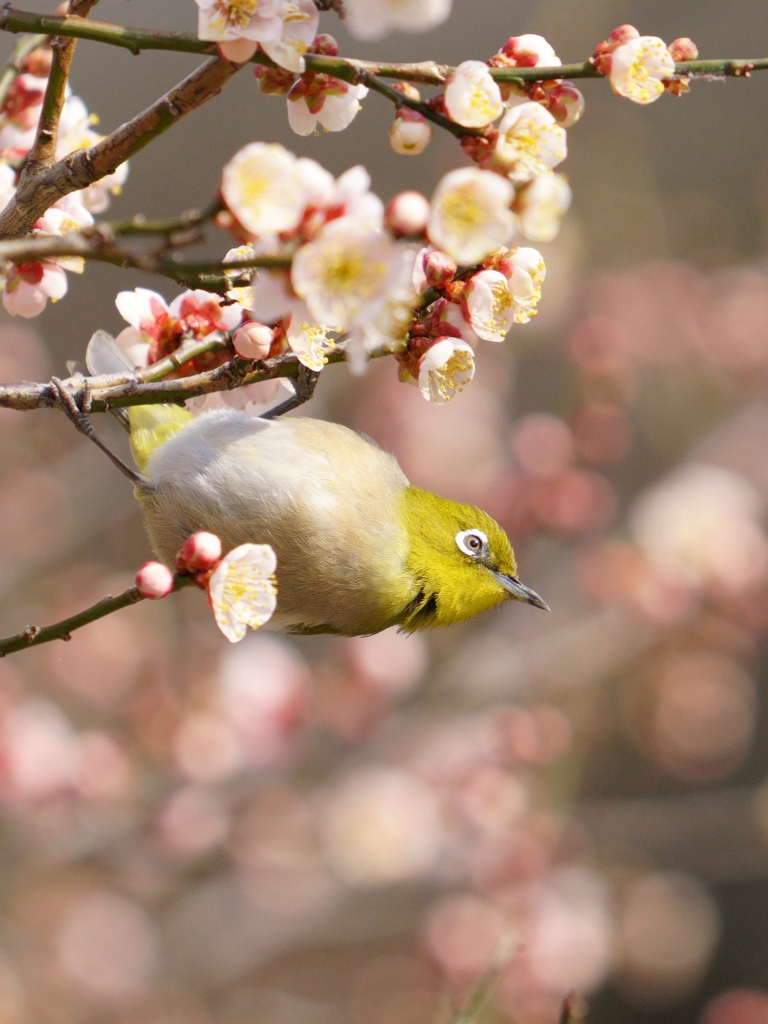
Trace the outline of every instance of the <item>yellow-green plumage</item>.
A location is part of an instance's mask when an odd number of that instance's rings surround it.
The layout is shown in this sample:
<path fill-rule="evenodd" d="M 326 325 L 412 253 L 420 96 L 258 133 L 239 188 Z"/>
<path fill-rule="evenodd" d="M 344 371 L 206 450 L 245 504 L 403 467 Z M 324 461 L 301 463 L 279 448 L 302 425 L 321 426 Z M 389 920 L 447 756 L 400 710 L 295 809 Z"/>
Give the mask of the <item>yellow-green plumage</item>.
<path fill-rule="evenodd" d="M 179 408 L 144 406 L 131 411 L 132 449 L 148 485 L 136 489 L 156 553 L 170 564 L 188 534 L 205 529 L 220 536 L 225 551 L 244 543 L 269 543 L 277 555 L 278 605 L 270 627 L 296 632 L 328 632 L 349 635 L 371 634 L 394 624 L 409 632 L 462 621 L 512 597 L 528 601 L 527 592 L 515 579 L 515 560 L 507 537 L 495 521 L 475 507 L 452 502 L 411 486 L 392 456 L 354 432 L 336 424 L 299 417 L 266 421 L 226 409 L 194 417 Z M 461 550 L 456 539 L 458 532 L 478 529 L 488 538 L 488 553 L 481 563 Z"/>

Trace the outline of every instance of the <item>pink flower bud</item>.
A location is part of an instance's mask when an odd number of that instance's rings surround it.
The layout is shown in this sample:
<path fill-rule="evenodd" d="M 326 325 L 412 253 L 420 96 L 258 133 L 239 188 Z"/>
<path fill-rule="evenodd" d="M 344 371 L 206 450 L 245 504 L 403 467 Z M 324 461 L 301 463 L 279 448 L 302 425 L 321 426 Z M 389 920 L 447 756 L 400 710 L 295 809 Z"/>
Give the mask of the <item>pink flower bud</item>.
<path fill-rule="evenodd" d="M 274 334 L 273 329 L 257 321 L 245 321 L 235 332 L 232 339 L 233 346 L 238 355 L 245 359 L 264 359 L 268 358 Z"/>
<path fill-rule="evenodd" d="M 222 551 L 221 541 L 217 535 L 204 531 L 198 531 L 186 539 L 177 556 L 176 563 L 179 571 L 189 571 L 194 573 L 208 570 L 221 559 Z"/>
<path fill-rule="evenodd" d="M 339 52 L 338 44 L 333 36 L 327 33 L 322 33 L 317 35 L 309 49 L 309 53 L 315 53 L 319 55 L 333 56 L 337 56 Z"/>
<path fill-rule="evenodd" d="M 140 568 L 135 577 L 135 584 L 142 597 L 152 599 L 159 599 L 165 597 L 173 590 L 174 582 L 174 577 L 169 568 L 160 562 L 148 561 Z"/>
<path fill-rule="evenodd" d="M 628 24 L 624 24 L 619 26 L 610 33 L 609 42 L 613 42 L 618 46 L 637 38 L 641 35 L 638 30 L 633 26 Z"/>
<path fill-rule="evenodd" d="M 695 60 L 698 58 L 698 49 L 691 39 L 686 37 L 682 37 L 673 41 L 668 47 L 669 51 L 675 62 Z"/>
<path fill-rule="evenodd" d="M 584 111 L 585 103 L 583 95 L 571 82 L 563 81 L 556 84 L 550 88 L 545 88 L 546 97 L 545 104 L 562 128 L 569 128 L 580 119 Z"/>
<path fill-rule="evenodd" d="M 424 262 L 424 270 L 427 282 L 431 287 L 442 289 L 452 281 L 458 269 L 456 262 L 447 254 L 440 250 L 434 250 L 426 255 Z"/>
<path fill-rule="evenodd" d="M 403 155 L 418 155 L 424 150 L 431 140 L 433 133 L 432 127 L 421 114 L 408 108 L 400 108 L 399 113 L 389 128 L 389 138 L 392 149 L 396 152 Z"/>
<path fill-rule="evenodd" d="M 393 197 L 388 204 L 385 211 L 385 225 L 395 236 L 414 236 L 421 235 L 426 229 L 430 213 L 430 203 L 420 192 L 409 190 L 400 193 Z"/>

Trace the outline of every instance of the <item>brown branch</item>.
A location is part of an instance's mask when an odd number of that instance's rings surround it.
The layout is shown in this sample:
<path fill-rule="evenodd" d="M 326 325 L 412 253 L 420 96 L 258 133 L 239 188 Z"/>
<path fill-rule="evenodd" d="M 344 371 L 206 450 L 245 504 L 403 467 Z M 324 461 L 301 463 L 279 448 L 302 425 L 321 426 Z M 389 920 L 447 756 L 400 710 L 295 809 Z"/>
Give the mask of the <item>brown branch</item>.
<path fill-rule="evenodd" d="M 183 263 L 163 254 L 143 252 L 118 244 L 110 234 L 108 226 L 104 225 L 60 236 L 47 235 L 0 241 L 0 259 L 16 263 L 74 257 L 106 263 L 122 268 L 132 268 L 164 276 L 185 287 L 198 287 L 222 295 L 240 283 L 225 275 L 240 271 L 245 272 L 259 268 L 280 269 L 290 267 L 290 257 L 260 256 L 226 263 L 221 260 Z"/>
<path fill-rule="evenodd" d="M 12 653 L 55 640 L 69 641 L 73 631 L 123 608 L 145 599 L 134 585 L 116 597 L 109 596 L 86 609 L 57 623 L 44 627 L 29 625 L 17 634 L 0 639 L 0 658 Z M 189 585 L 194 581 L 188 576 L 177 576 L 174 583 L 173 593 Z"/>
<path fill-rule="evenodd" d="M 31 176 L 20 186 L 15 198 L 0 216 L 0 238 L 18 238 L 31 230 L 36 220 L 60 197 L 81 189 L 114 172 L 117 167 L 175 124 L 183 117 L 216 95 L 241 66 L 213 56 L 151 106 L 92 147 L 73 152 L 51 167 Z"/>
<path fill-rule="evenodd" d="M 178 403 L 207 394 L 236 388 L 260 381 L 284 377 L 288 378 L 297 376 L 300 364 L 296 355 L 289 351 L 268 360 L 244 360 L 238 357 L 209 370 L 182 378 L 166 380 L 143 380 L 140 374 L 108 375 L 86 378 L 76 374 L 62 382 L 80 409 L 87 408 L 87 412 L 103 412 L 113 408 L 123 408 L 143 404 Z M 46 408 L 60 408 L 59 392 L 52 384 L 21 381 L 0 384 L 0 408 L 10 408 L 20 412 Z M 328 363 L 339 363 L 345 360 L 345 342 L 341 341 L 327 357 Z M 390 349 L 380 349 L 369 354 L 369 358 L 377 358 L 392 354 Z"/>
<path fill-rule="evenodd" d="M 65 103 L 67 83 L 77 41 L 76 37 L 54 37 L 50 43 L 52 50 L 52 61 L 34 142 L 27 157 L 20 179 L 21 186 L 30 178 L 34 178 L 42 170 L 51 167 L 54 162 L 60 118 Z M 69 0 L 67 14 L 84 17 L 99 0 Z"/>

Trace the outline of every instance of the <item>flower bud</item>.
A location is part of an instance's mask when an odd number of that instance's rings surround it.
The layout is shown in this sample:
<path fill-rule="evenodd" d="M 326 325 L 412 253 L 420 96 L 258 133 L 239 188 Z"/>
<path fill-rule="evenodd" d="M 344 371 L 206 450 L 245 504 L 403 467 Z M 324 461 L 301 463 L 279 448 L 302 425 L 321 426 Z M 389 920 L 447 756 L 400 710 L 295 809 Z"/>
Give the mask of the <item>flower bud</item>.
<path fill-rule="evenodd" d="M 584 111 L 585 103 L 583 95 L 571 82 L 563 81 L 556 84 L 552 87 L 545 90 L 545 104 L 562 128 L 569 128 L 580 119 Z"/>
<path fill-rule="evenodd" d="M 387 205 L 384 220 L 386 227 L 396 236 L 412 236 L 421 235 L 426 229 L 430 213 L 430 203 L 420 192 L 408 190 L 400 193 L 393 197 Z"/>
<path fill-rule="evenodd" d="M 214 534 L 204 531 L 198 531 L 186 539 L 176 558 L 176 566 L 179 571 L 188 571 L 194 573 L 207 571 L 221 559 L 222 547 L 219 537 Z"/>
<path fill-rule="evenodd" d="M 616 44 L 616 46 L 621 45 L 634 39 L 639 38 L 640 32 L 633 26 L 628 24 L 624 24 L 619 26 L 609 34 L 608 41 Z"/>
<path fill-rule="evenodd" d="M 310 47 L 308 52 L 322 55 L 336 57 L 339 52 L 338 44 L 334 37 L 327 33 L 320 33 L 315 38 Z"/>
<path fill-rule="evenodd" d="M 389 138 L 392 149 L 396 152 L 403 155 L 418 155 L 424 150 L 431 140 L 433 132 L 431 126 L 421 114 L 402 107 L 399 114 L 390 126 L 389 131 Z"/>
<path fill-rule="evenodd" d="M 399 81 L 393 84 L 392 88 L 400 93 L 410 100 L 418 103 L 421 99 L 421 95 L 418 89 L 411 83 L 403 81 Z"/>
<path fill-rule="evenodd" d="M 140 568 L 135 577 L 135 584 L 142 597 L 150 599 L 159 599 L 165 597 L 173 590 L 174 578 L 169 568 L 160 562 L 148 561 Z"/>
<path fill-rule="evenodd" d="M 258 65 L 254 67 L 253 73 L 259 84 L 260 91 L 266 95 L 287 95 L 296 81 L 296 77 L 293 72 L 280 68 L 270 68 Z"/>
<path fill-rule="evenodd" d="M 270 349 L 273 339 L 274 333 L 273 329 L 257 321 L 245 321 L 235 332 L 232 339 L 233 346 L 238 355 L 245 359 L 265 359 L 269 357 Z"/>
<path fill-rule="evenodd" d="M 442 289 L 452 281 L 458 269 L 456 262 L 446 253 L 440 250 L 434 250 L 426 255 L 424 262 L 424 270 L 427 282 L 433 288 Z"/>
<path fill-rule="evenodd" d="M 673 41 L 668 47 L 669 51 L 675 62 L 696 60 L 698 57 L 698 49 L 691 39 L 686 37 L 682 37 Z"/>

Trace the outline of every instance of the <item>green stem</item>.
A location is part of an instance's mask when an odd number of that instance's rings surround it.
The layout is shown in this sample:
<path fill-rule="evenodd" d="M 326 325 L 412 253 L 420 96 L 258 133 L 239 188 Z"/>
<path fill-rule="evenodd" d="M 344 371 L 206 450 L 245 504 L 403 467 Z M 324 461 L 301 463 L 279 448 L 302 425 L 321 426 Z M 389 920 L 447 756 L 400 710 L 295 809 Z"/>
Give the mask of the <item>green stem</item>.
<path fill-rule="evenodd" d="M 17 634 L 0 639 L 0 657 L 55 640 L 69 641 L 73 631 L 123 608 L 144 600 L 135 585 L 116 597 L 106 597 L 83 611 L 46 627 L 28 626 Z M 179 576 L 175 578 L 173 592 L 190 585 L 193 581 L 191 577 Z"/>
<path fill-rule="evenodd" d="M 127 220 L 111 222 L 98 222 L 97 229 L 101 232 L 117 236 L 151 236 L 158 235 L 171 236 L 178 233 L 189 231 L 210 221 L 225 208 L 221 200 L 217 199 L 204 210 L 193 209 L 184 212 L 179 217 L 156 221 L 147 220 L 142 214 L 137 214 Z"/>
<path fill-rule="evenodd" d="M 132 29 L 117 25 L 71 17 L 45 16 L 8 7 L 0 11 L 0 30 L 16 33 L 41 33 L 46 36 L 69 36 L 87 39 L 121 47 L 137 55 L 144 50 L 159 50 L 206 54 L 216 54 L 216 44 L 200 40 L 191 34 Z M 306 60 L 308 70 L 329 74 L 347 81 L 357 81 L 362 73 L 388 78 L 439 85 L 454 68 L 431 61 L 406 64 L 349 60 L 343 58 L 308 54 Z M 602 77 L 589 61 L 555 67 L 515 68 L 490 68 L 492 76 L 499 82 L 541 81 L 562 78 L 574 79 Z M 675 73 L 683 75 L 720 75 L 743 77 L 746 70 L 768 70 L 768 58 L 748 59 L 723 59 L 688 61 L 676 64 Z M 251 61 L 268 66 L 275 65 L 265 54 L 257 52 Z"/>
<path fill-rule="evenodd" d="M 145 382 L 151 382 L 159 380 L 178 369 L 185 364 L 207 353 L 220 350 L 227 344 L 227 336 L 219 332 L 213 332 L 200 341 L 191 341 L 183 344 L 172 354 L 154 363 L 139 374 L 140 379 Z"/>

